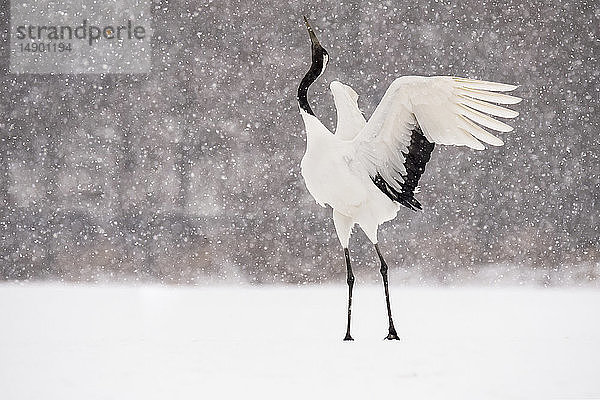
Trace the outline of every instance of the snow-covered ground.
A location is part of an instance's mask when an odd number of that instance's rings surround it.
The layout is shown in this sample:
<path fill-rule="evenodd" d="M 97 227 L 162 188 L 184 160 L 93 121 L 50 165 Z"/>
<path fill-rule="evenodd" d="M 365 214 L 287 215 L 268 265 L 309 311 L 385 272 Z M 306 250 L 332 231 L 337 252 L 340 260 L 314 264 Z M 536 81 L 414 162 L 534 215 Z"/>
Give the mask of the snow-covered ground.
<path fill-rule="evenodd" d="M 432 289 L 392 287 L 392 299 L 396 323 L 402 342 L 385 342 L 386 320 L 382 288 L 374 286 L 356 286 L 353 326 L 354 342 L 342 342 L 345 320 L 346 287 L 342 286 L 254 288 L 216 287 L 208 288 L 17 285 L 0 285 L 0 399 L 181 399 L 258 398 L 291 399 L 319 398 L 472 399 L 600 399 L 600 291 L 585 289 Z"/>

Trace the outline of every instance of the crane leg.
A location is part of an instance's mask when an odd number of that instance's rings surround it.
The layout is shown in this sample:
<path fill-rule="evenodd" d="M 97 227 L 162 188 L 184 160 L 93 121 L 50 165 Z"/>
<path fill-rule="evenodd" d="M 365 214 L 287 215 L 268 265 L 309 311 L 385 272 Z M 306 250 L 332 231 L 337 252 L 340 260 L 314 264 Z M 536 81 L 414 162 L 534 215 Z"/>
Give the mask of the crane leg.
<path fill-rule="evenodd" d="M 351 317 L 352 293 L 355 279 L 353 273 L 350 261 L 350 257 L 348 248 L 344 248 L 345 259 L 346 263 L 347 271 L 348 296 L 348 306 L 347 323 L 347 327 L 346 334 L 343 341 L 354 341 L 350 333 Z"/>
<path fill-rule="evenodd" d="M 400 340 L 395 329 L 392 317 L 390 302 L 389 298 L 388 277 L 387 273 L 388 269 L 387 265 L 381 253 L 377 244 L 375 244 L 375 248 L 381 263 L 380 272 L 383 279 L 387 310 L 389 322 L 389 330 L 388 334 L 384 339 L 391 340 Z"/>

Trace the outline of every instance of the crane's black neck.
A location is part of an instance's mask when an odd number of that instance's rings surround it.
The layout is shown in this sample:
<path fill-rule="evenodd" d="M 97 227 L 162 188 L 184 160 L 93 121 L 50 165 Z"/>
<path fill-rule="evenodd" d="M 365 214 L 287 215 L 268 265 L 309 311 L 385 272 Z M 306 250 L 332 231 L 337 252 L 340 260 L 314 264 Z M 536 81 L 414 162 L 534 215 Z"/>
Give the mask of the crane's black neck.
<path fill-rule="evenodd" d="M 309 114 L 314 116 L 315 115 L 310 106 L 307 97 L 308 88 L 324 71 L 328 61 L 328 53 L 320 44 L 313 41 L 312 46 L 312 63 L 310 69 L 303 78 L 298 88 L 298 92 L 297 97 L 300 108 Z"/>

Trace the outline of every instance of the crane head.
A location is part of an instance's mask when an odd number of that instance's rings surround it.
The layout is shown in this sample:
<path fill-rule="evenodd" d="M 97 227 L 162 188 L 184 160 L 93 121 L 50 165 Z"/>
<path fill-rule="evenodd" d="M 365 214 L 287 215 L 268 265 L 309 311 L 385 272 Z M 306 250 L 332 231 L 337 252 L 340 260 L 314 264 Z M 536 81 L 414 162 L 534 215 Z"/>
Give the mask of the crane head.
<path fill-rule="evenodd" d="M 313 111 L 308 103 L 307 94 L 309 86 L 316 81 L 317 78 L 323 74 L 327 65 L 329 58 L 327 51 L 322 47 L 306 17 L 304 19 L 311 41 L 312 62 L 309 70 L 302 79 L 298 88 L 298 100 L 301 110 L 309 114 L 315 116 Z"/>
<path fill-rule="evenodd" d="M 321 59 L 325 56 L 329 56 L 327 52 L 321 45 L 319 41 L 306 16 L 303 16 L 304 21 L 308 31 L 312 44 L 312 53 L 313 59 L 316 57 Z"/>
<path fill-rule="evenodd" d="M 306 16 L 303 16 L 304 21 L 310 36 L 311 41 L 313 44 L 314 45 L 320 46 L 320 44 L 311 26 L 310 25 L 308 20 Z"/>

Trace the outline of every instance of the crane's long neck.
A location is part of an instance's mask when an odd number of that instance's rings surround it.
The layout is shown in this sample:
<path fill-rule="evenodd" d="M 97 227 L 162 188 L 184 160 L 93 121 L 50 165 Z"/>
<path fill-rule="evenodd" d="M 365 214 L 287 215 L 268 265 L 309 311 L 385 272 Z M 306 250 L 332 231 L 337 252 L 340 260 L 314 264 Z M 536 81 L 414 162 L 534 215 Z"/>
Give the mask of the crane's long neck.
<path fill-rule="evenodd" d="M 320 44 L 308 22 L 305 17 L 305 20 L 312 44 L 311 51 L 312 49 L 312 62 L 309 70 L 303 78 L 298 88 L 298 92 L 297 97 L 300 108 L 309 114 L 314 116 L 314 113 L 308 102 L 307 94 L 309 86 L 323 73 L 327 65 L 328 59 L 329 57 L 327 52 Z"/>
<path fill-rule="evenodd" d="M 298 102 L 300 107 L 305 111 L 311 115 L 315 115 L 308 102 L 307 94 L 309 86 L 317 80 L 320 75 L 324 72 L 328 61 L 328 54 L 321 48 L 315 51 L 315 47 L 313 44 L 312 59 L 312 63 L 310 68 L 302 80 L 298 88 Z"/>

